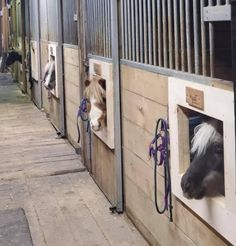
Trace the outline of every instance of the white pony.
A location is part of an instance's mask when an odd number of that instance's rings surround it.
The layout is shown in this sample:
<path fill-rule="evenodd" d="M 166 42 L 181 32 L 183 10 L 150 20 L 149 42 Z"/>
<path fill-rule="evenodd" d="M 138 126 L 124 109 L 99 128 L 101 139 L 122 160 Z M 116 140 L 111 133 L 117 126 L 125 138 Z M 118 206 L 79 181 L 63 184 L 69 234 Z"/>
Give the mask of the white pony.
<path fill-rule="evenodd" d="M 84 95 L 88 102 L 87 109 L 88 107 L 88 112 L 91 128 L 95 131 L 96 131 L 100 130 L 103 125 L 105 124 L 106 114 L 106 81 L 98 76 L 94 75 L 91 80 L 86 80 L 85 82 L 85 86 Z"/>

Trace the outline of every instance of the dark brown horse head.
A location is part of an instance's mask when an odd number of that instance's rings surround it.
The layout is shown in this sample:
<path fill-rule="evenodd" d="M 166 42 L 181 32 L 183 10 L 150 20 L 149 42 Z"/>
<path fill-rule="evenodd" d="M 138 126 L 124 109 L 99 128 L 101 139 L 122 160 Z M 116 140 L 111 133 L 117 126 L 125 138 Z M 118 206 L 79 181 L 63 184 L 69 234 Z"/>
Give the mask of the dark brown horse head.
<path fill-rule="evenodd" d="M 181 185 L 183 192 L 184 196 L 189 199 L 201 199 L 204 197 L 212 197 L 224 194 L 224 162 L 223 143 L 223 139 L 222 132 L 218 130 L 217 124 L 214 120 L 210 122 L 201 124 L 196 127 L 194 136 L 192 140 L 192 149 L 191 147 L 192 160 L 189 167 L 183 176 L 181 181 Z"/>

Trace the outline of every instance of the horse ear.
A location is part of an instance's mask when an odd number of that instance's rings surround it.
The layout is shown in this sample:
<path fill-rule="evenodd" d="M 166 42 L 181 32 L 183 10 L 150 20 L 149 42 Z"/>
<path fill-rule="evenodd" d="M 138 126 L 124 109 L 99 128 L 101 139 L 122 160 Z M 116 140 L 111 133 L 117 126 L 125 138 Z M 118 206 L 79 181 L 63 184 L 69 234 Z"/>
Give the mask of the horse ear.
<path fill-rule="evenodd" d="M 106 90 L 106 80 L 104 79 L 99 79 L 99 81 L 98 82 L 103 89 Z"/>
<path fill-rule="evenodd" d="M 85 80 L 84 85 L 85 83 L 85 87 L 88 87 L 90 85 L 90 81 L 89 80 Z"/>

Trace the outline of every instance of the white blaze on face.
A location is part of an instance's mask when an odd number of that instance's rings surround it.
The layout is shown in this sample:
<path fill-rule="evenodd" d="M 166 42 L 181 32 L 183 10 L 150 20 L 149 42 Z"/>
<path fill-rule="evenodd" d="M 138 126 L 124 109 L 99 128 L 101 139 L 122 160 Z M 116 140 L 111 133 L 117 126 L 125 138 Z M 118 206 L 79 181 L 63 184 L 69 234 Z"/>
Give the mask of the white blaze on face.
<path fill-rule="evenodd" d="M 100 124 L 98 120 L 102 116 L 103 112 L 103 111 L 96 106 L 96 102 L 97 102 L 95 98 L 93 96 L 90 98 L 91 108 L 89 114 L 90 121 L 91 127 L 94 131 L 98 131 L 100 128 Z"/>

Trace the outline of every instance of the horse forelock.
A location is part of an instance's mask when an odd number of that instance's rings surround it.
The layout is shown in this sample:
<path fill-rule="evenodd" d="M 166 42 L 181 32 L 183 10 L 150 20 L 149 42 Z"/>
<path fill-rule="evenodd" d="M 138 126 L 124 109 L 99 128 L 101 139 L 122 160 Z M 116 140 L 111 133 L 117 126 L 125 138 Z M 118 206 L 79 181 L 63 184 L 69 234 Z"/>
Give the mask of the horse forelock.
<path fill-rule="evenodd" d="M 223 139 L 222 135 L 218 132 L 216 128 L 213 124 L 207 123 L 206 122 L 199 125 L 195 128 L 195 133 L 193 138 L 191 141 L 191 153 L 193 153 L 198 156 L 202 154 L 205 154 L 207 149 L 210 144 L 215 143 L 223 143 Z"/>
<path fill-rule="evenodd" d="M 92 97 L 96 100 L 96 103 L 100 104 L 104 104 L 104 99 L 106 95 L 106 93 L 104 89 L 102 87 L 98 82 L 96 78 L 93 78 L 88 86 L 85 88 L 84 93 L 85 97 L 89 99 Z"/>

